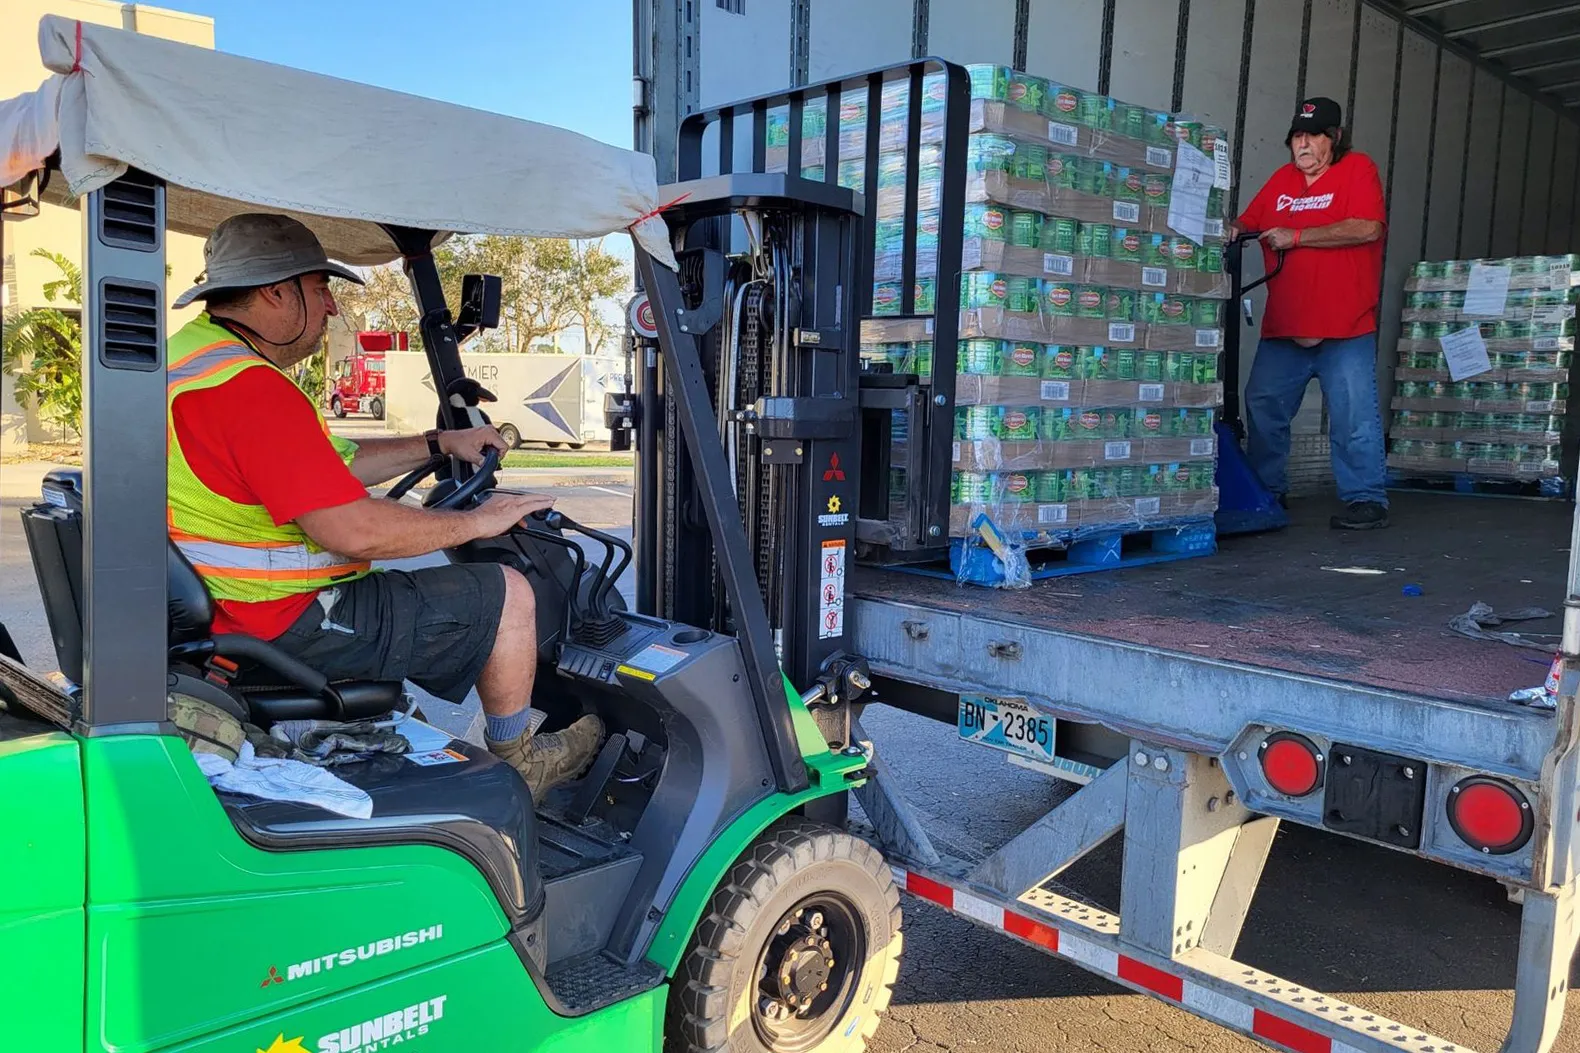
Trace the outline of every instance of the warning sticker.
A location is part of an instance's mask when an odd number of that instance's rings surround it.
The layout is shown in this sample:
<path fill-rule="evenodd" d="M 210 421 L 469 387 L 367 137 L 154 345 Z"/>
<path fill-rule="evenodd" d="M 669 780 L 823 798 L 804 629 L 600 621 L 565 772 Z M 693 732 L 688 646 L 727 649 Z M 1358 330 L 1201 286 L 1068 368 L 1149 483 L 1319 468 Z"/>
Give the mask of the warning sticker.
<path fill-rule="evenodd" d="M 832 540 L 822 542 L 821 551 L 819 598 L 819 639 L 837 638 L 844 634 L 844 612 L 846 544 L 844 540 Z"/>
<path fill-rule="evenodd" d="M 411 753 L 406 755 L 406 759 L 420 766 L 432 766 L 464 762 L 468 759 L 464 754 L 448 748 L 420 753 Z"/>
<path fill-rule="evenodd" d="M 639 670 L 657 674 L 667 672 L 688 656 L 685 651 L 653 643 L 627 661 L 627 665 Z"/>

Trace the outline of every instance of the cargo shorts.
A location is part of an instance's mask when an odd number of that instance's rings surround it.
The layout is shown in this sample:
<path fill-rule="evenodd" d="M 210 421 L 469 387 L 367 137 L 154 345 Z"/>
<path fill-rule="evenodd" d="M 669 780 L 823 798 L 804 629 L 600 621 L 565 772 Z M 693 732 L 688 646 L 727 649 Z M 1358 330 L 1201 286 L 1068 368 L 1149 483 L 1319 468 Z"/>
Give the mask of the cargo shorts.
<path fill-rule="evenodd" d="M 384 571 L 323 591 L 292 626 L 274 642 L 281 649 L 334 680 L 407 680 L 449 703 L 462 703 L 474 685 L 492 651 L 502 612 L 505 585 L 502 568 L 496 564 L 449 564 L 410 571 Z"/>

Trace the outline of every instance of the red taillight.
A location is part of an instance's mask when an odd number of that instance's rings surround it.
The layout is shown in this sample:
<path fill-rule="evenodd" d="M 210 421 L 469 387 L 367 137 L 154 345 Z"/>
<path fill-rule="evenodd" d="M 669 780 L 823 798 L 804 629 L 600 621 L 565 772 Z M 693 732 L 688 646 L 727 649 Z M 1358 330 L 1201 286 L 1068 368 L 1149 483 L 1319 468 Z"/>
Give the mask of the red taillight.
<path fill-rule="evenodd" d="M 1486 854 L 1506 854 L 1520 849 L 1531 837 L 1534 821 L 1529 803 L 1521 792 L 1507 782 L 1474 775 L 1451 788 L 1447 804 L 1447 813 L 1451 825 L 1460 838 L 1473 848 Z"/>
<path fill-rule="evenodd" d="M 1265 779 L 1276 792 L 1289 797 L 1302 797 L 1310 794 L 1321 786 L 1324 766 L 1322 754 L 1312 742 L 1302 736 L 1289 733 L 1275 733 L 1263 742 L 1260 752 L 1260 762 Z"/>

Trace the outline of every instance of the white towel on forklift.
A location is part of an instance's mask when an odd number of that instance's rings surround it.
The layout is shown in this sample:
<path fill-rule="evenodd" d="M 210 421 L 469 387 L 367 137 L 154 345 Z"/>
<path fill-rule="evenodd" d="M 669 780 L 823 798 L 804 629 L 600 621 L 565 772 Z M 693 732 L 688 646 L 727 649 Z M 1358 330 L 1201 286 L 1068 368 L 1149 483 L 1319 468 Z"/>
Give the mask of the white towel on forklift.
<path fill-rule="evenodd" d="M 205 753 L 194 754 L 200 768 L 213 786 L 226 792 L 250 795 L 266 799 L 310 804 L 351 818 L 366 819 L 372 816 L 372 801 L 368 794 L 326 769 L 295 760 L 257 757 L 251 742 L 245 742 L 241 747 L 237 761 L 233 763 L 223 757 Z"/>

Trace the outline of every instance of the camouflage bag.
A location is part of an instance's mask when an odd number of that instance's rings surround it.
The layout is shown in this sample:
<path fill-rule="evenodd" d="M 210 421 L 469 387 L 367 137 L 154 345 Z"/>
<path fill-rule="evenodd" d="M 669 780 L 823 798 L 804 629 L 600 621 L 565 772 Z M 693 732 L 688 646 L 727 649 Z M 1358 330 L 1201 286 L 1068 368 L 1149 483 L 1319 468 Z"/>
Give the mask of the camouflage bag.
<path fill-rule="evenodd" d="M 233 763 L 238 759 L 241 746 L 248 738 L 244 725 L 232 714 L 216 705 L 186 694 L 173 693 L 168 696 L 168 716 L 192 752 L 217 755 Z"/>

